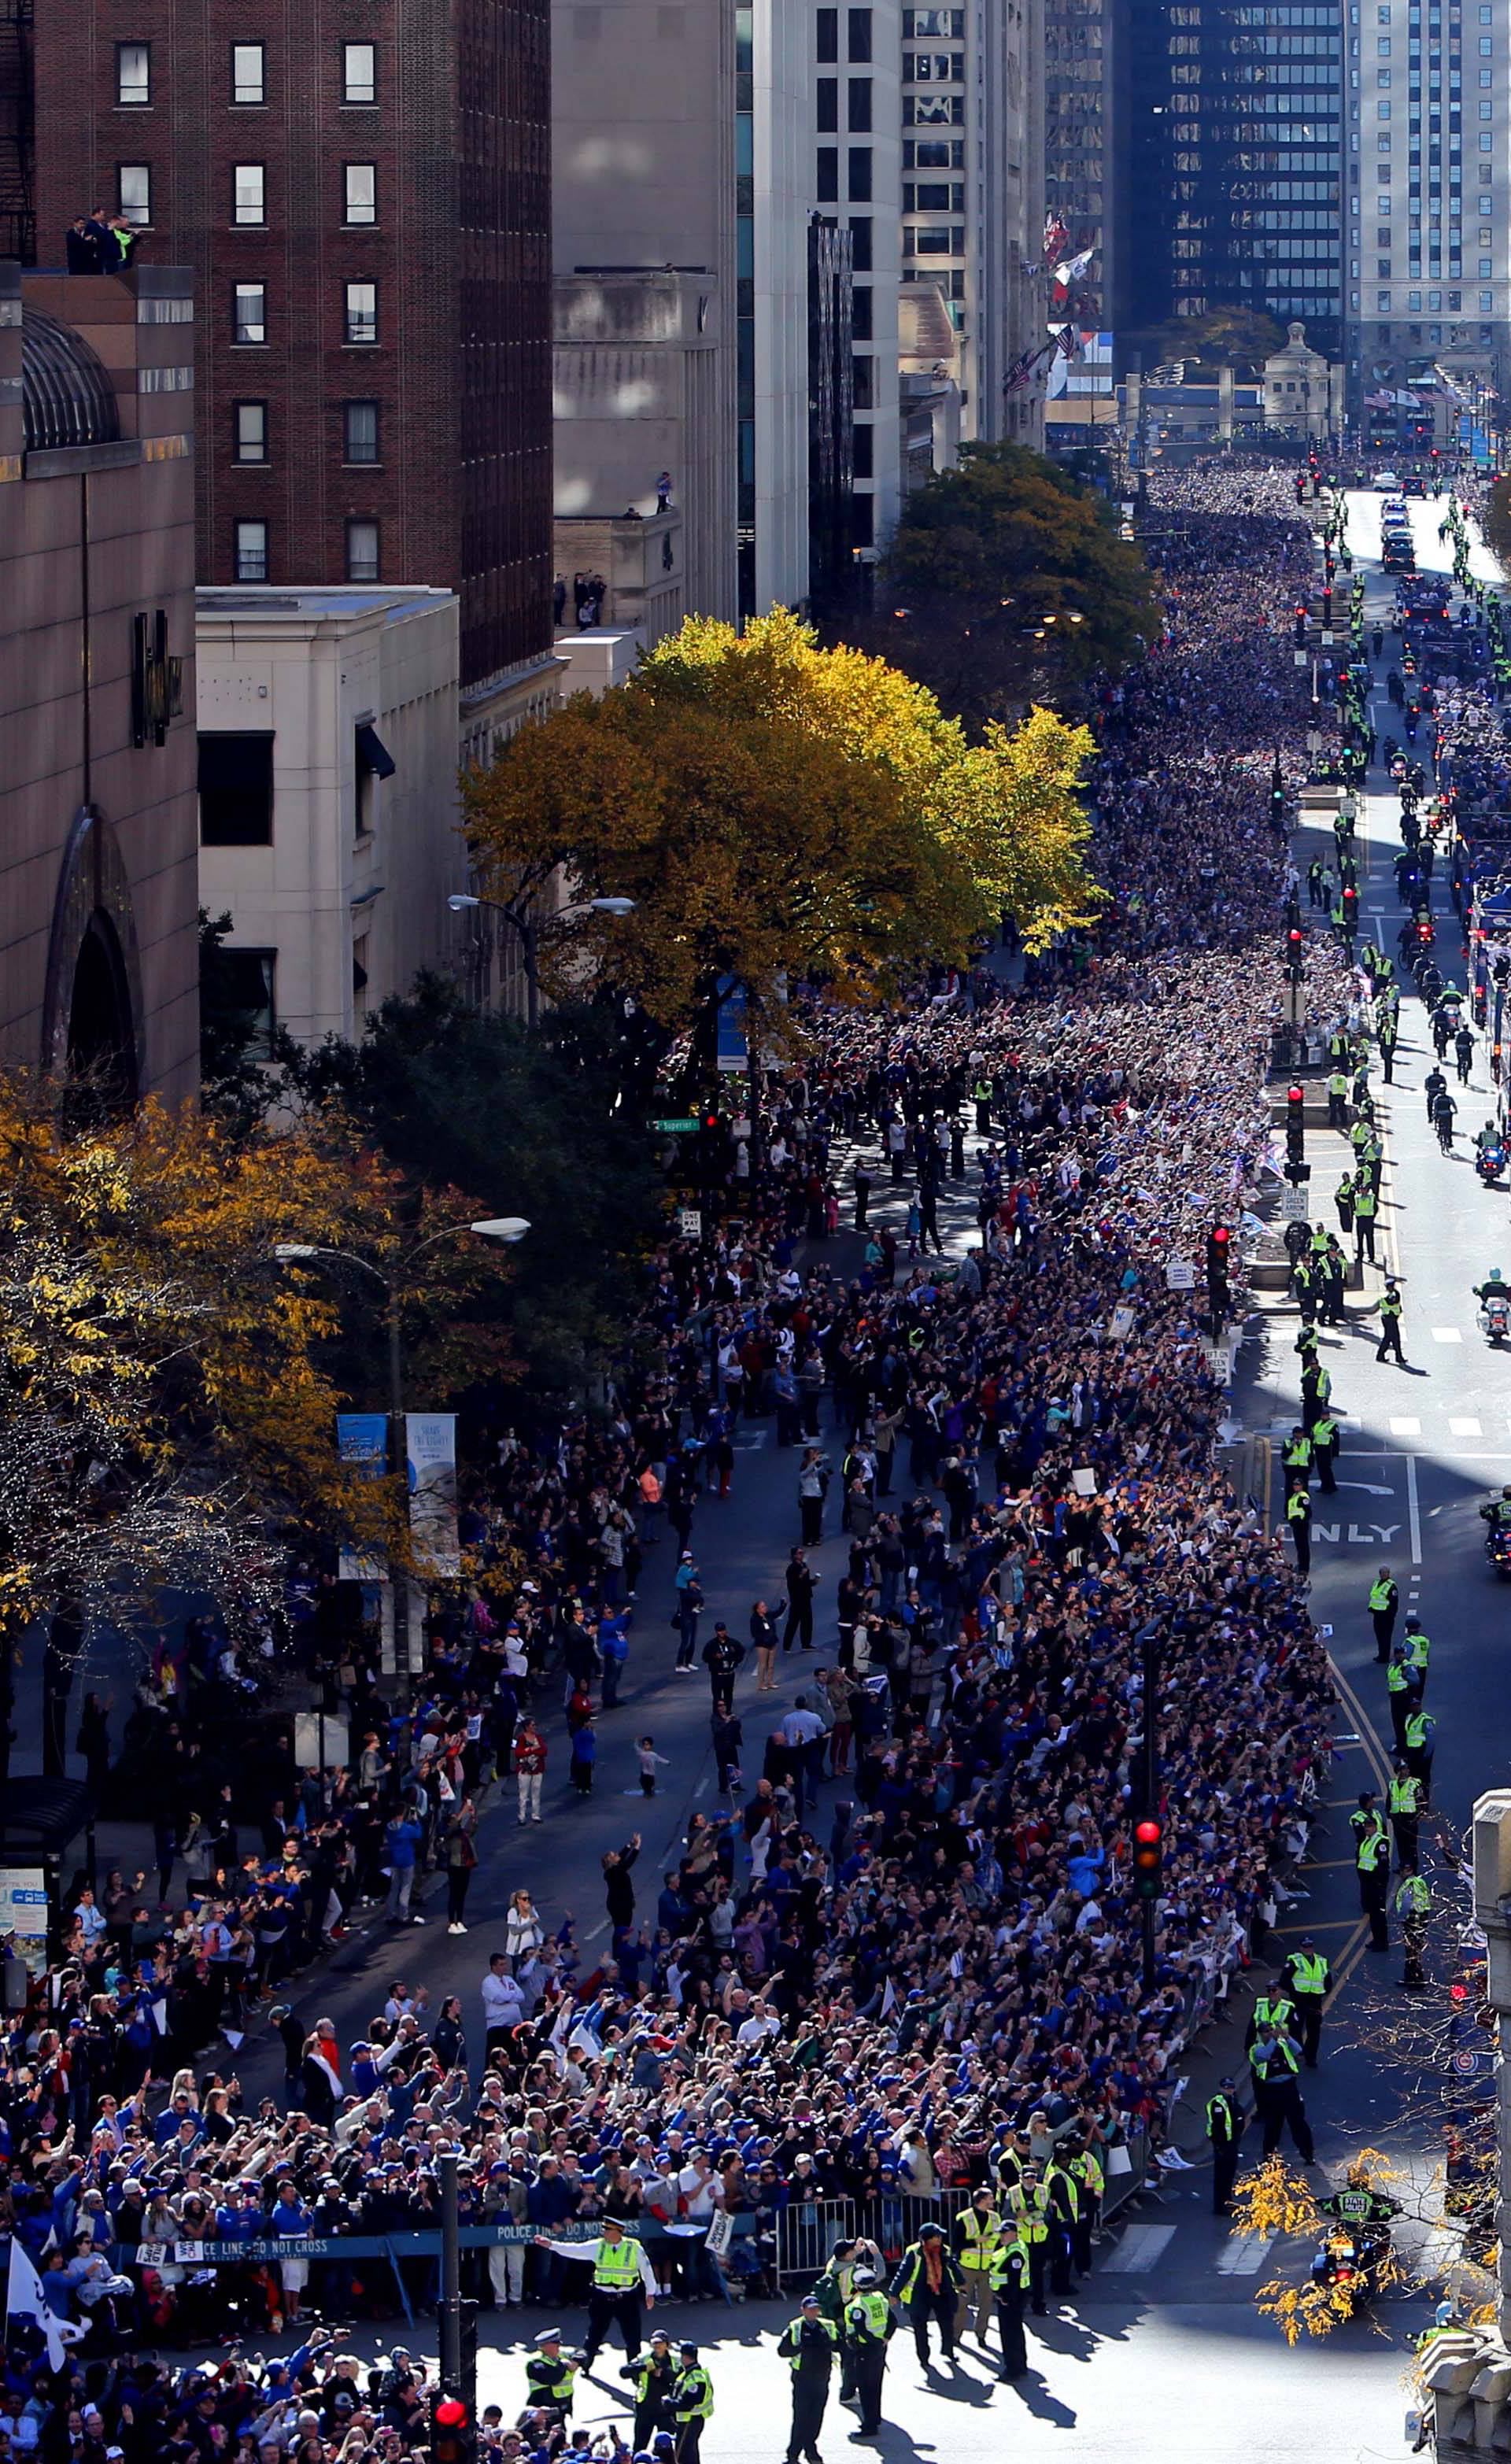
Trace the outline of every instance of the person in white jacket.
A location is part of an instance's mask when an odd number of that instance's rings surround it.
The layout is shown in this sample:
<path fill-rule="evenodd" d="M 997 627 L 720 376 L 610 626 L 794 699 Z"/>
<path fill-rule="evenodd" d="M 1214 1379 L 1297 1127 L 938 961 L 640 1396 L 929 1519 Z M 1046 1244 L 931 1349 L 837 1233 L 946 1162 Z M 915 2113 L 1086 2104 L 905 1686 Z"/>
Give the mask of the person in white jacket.
<path fill-rule="evenodd" d="M 654 2306 L 656 2280 L 642 2242 L 626 2234 L 622 2221 L 604 2218 L 602 2236 L 596 2241 L 558 2241 L 543 2233 L 536 2236 L 536 2244 L 565 2259 L 592 2264 L 593 2275 L 588 2299 L 588 2326 L 583 2367 L 589 2371 L 616 2318 L 621 2325 L 627 2359 L 632 2362 L 642 2349 L 643 2309 Z"/>

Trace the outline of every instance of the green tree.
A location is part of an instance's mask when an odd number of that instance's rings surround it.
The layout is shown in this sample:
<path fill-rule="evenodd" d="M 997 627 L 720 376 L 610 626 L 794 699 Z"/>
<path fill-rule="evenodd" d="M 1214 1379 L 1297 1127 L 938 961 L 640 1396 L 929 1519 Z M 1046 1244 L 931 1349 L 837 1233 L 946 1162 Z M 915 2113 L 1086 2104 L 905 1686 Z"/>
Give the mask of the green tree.
<path fill-rule="evenodd" d="M 968 446 L 960 462 L 910 498 L 882 570 L 868 642 L 931 688 L 943 705 L 977 732 L 989 722 L 1018 719 L 1034 699 L 1073 709 L 1093 673 L 1121 670 L 1158 630 L 1161 613 L 1139 550 L 1121 539 L 1106 502 L 1046 458 L 1014 443 Z"/>
<path fill-rule="evenodd" d="M 1492 481 L 1486 501 L 1484 523 L 1486 541 L 1505 571 L 1511 572 L 1511 479 L 1501 477 Z"/>
<path fill-rule="evenodd" d="M 531 1235 L 511 1252 L 506 1302 L 524 1377 L 537 1389 L 576 1397 L 633 1313 L 641 1258 L 658 1221 L 658 1190 L 642 1105 L 625 1099 L 626 1059 L 616 1004 L 607 1001 L 551 1008 L 534 1032 L 514 1018 L 471 1007 L 442 979 L 423 975 L 410 996 L 391 998 L 369 1019 L 360 1044 L 331 1039 L 295 1064 L 292 1078 L 317 1128 L 322 1114 L 349 1122 L 400 1175 L 449 1181 L 475 1193 L 482 1212 L 526 1216 Z M 465 1384 L 465 1358 L 454 1365 Z"/>
<path fill-rule="evenodd" d="M 1163 362 L 1180 361 L 1212 370 L 1229 364 L 1241 374 L 1255 374 L 1267 358 L 1283 347 L 1285 329 L 1271 317 L 1241 306 L 1221 304 L 1199 319 L 1175 318 L 1129 336 L 1129 341 L 1140 350 L 1146 371 Z"/>

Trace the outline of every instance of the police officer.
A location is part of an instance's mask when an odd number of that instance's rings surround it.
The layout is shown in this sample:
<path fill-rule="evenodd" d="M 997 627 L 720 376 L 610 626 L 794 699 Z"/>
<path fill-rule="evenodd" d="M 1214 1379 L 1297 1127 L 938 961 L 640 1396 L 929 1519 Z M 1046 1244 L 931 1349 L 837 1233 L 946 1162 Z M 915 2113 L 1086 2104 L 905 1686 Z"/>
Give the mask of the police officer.
<path fill-rule="evenodd" d="M 1432 1909 L 1432 1891 L 1426 1878 L 1412 1868 L 1402 1877 L 1395 1895 L 1396 1913 L 1402 1926 L 1405 1951 L 1404 1972 L 1399 1983 L 1408 1990 L 1416 1990 L 1426 1983 L 1423 1956 L 1428 1922 Z"/>
<path fill-rule="evenodd" d="M 1297 2032 L 1298 2015 L 1295 2002 L 1289 1991 L 1272 1989 L 1256 1996 L 1245 2039 L 1246 2048 L 1252 2045 L 1261 2028 L 1268 2028 L 1271 2032 L 1289 2035 Z"/>
<path fill-rule="evenodd" d="M 1389 1661 L 1400 1598 L 1399 1590 L 1388 1566 L 1381 1566 L 1369 1591 L 1368 1605 L 1373 1627 L 1377 1662 L 1384 1664 Z"/>
<path fill-rule="evenodd" d="M 667 2331 L 658 2328 L 651 2333 L 648 2349 L 620 2370 L 621 2377 L 630 2382 L 636 2390 L 632 2446 L 636 2452 L 648 2448 L 655 2432 L 671 2428 L 671 2399 L 678 2370 Z"/>
<path fill-rule="evenodd" d="M 1249 2052 L 1250 2067 L 1254 2077 L 1257 2113 L 1263 2125 L 1262 2153 L 1267 2157 L 1277 2149 L 1283 2128 L 1288 2127 L 1297 2149 L 1304 2164 L 1315 2162 L 1312 2137 L 1298 2084 L 1302 2054 L 1294 2039 L 1266 2027 L 1261 2029 Z"/>
<path fill-rule="evenodd" d="M 1400 1365 L 1405 1365 L 1401 1343 L 1400 1327 L 1403 1307 L 1397 1286 L 1393 1278 L 1388 1277 L 1378 1306 L 1381 1322 L 1381 1332 L 1376 1357 L 1382 1362 L 1390 1353 Z"/>
<path fill-rule="evenodd" d="M 1317 2067 L 1324 2005 L 1332 1984 L 1330 1965 L 1325 1954 L 1318 1950 L 1312 1936 L 1303 1936 L 1298 1949 L 1288 1954 L 1281 1970 L 1283 1981 L 1294 1998 L 1306 2067 Z"/>
<path fill-rule="evenodd" d="M 1334 1468 L 1340 1442 L 1340 1424 L 1327 1407 L 1319 1411 L 1311 1432 L 1319 1476 L 1321 1492 L 1325 1495 L 1336 1494 L 1337 1488 Z"/>
<path fill-rule="evenodd" d="M 1419 1705 L 1408 1714 L 1405 1724 L 1405 1756 L 1410 1772 L 1422 1783 L 1422 1803 L 1424 1807 L 1430 1802 L 1433 1760 L 1435 1749 L 1435 1721 L 1431 1713 Z"/>
<path fill-rule="evenodd" d="M 1029 2259 L 1029 2289 L 1031 2309 L 1036 2316 L 1047 2315 L 1046 2294 L 1050 2255 L 1049 2244 L 1053 2223 L 1051 2196 L 1038 2166 L 1025 2161 L 1018 2184 L 1005 2193 L 1004 2207 L 1027 2251 Z"/>
<path fill-rule="evenodd" d="M 627 2359 L 633 2362 L 642 2345 L 642 2303 L 653 2307 L 657 2283 L 640 2240 L 627 2235 L 621 2220 L 604 2218 L 600 2240 L 575 2243 L 552 2241 L 548 2235 L 537 2234 L 536 2243 L 562 2257 L 590 2262 L 594 2271 L 588 2300 L 588 2325 L 584 2365 L 590 2370 L 615 2319 L 620 2321 Z"/>
<path fill-rule="evenodd" d="M 1378 1205 L 1377 1196 L 1368 1177 L 1361 1172 L 1356 1184 L 1354 1205 L 1354 1224 L 1356 1243 L 1356 1263 L 1368 1255 L 1372 1264 L 1375 1260 L 1374 1238 Z"/>
<path fill-rule="evenodd" d="M 1369 1920 L 1371 1934 L 1370 1947 L 1377 1950 L 1389 1949 L 1389 1930 L 1386 1911 L 1390 1859 L 1390 1840 L 1384 1817 L 1374 1800 L 1372 1792 L 1365 1792 L 1360 1797 L 1360 1814 L 1369 1809 L 1366 1820 L 1361 1824 L 1359 1813 L 1349 1818 L 1356 1837 L 1356 1862 L 1361 1910 Z"/>
<path fill-rule="evenodd" d="M 1404 1641 L 1398 1641 L 1392 1649 L 1386 1679 L 1395 1749 L 1398 1754 L 1405 1751 L 1405 1722 L 1417 1700 L 1412 1672 L 1408 1663 Z"/>
<path fill-rule="evenodd" d="M 887 2343 L 897 2324 L 874 2269 L 867 2267 L 856 2269 L 851 2298 L 845 2309 L 844 2333 L 854 2354 L 855 2379 L 861 2417 L 858 2428 L 850 2433 L 852 2440 L 872 2439 L 879 2435 Z M 923 2345 L 921 2358 L 927 2365 L 928 2355 L 922 2328 L 915 2323 L 915 2337 Z M 913 2244 L 904 2259 L 918 2254 L 919 2244 Z M 937 2248 L 949 2265 L 941 2236 Z M 953 2335 L 953 2297 L 952 2293 L 950 2316 Z"/>
<path fill-rule="evenodd" d="M 1093 2145 L 1088 2139 L 1067 2160 L 1066 2168 L 1076 2184 L 1077 2214 L 1073 2237 L 1073 2257 L 1077 2272 L 1084 2277 L 1091 2270 L 1093 2238 L 1101 2217 L 1106 2177 Z"/>
<path fill-rule="evenodd" d="M 892 2295 L 909 2314 L 920 2366 L 929 2366 L 928 2321 L 932 2317 L 938 2323 L 944 2359 L 954 2359 L 954 2322 L 963 2278 L 945 2243 L 940 2226 L 931 2224 L 923 2226 L 918 2239 L 905 2250 L 891 2285 Z"/>
<path fill-rule="evenodd" d="M 1044 2185 L 1050 2195 L 1049 2266 L 1051 2290 L 1060 2298 L 1068 2298 L 1072 2291 L 1070 2269 L 1079 2222 L 1080 2201 L 1079 2184 L 1056 2149 L 1044 2169 Z"/>
<path fill-rule="evenodd" d="M 1213 2150 L 1213 2214 L 1221 2215 L 1227 2211 L 1237 2168 L 1238 2146 L 1246 2121 L 1237 2103 L 1234 2078 L 1225 2075 L 1206 2105 L 1206 2132 Z"/>
<path fill-rule="evenodd" d="M 1295 1547 L 1298 1572 L 1303 1577 L 1309 1576 L 1311 1560 L 1310 1528 L 1311 1522 L 1311 1507 L 1309 1493 L 1304 1487 L 1292 1490 L 1286 1501 L 1285 1517 L 1288 1529 Z"/>
<path fill-rule="evenodd" d="M 846 2403 L 855 2395 L 853 2350 L 844 2333 L 844 2313 L 852 2293 L 855 2266 L 871 2262 L 874 2246 L 848 2238 L 838 2241 L 814 2288 L 822 2314 L 835 2325 L 839 2339 L 841 2358 L 840 2400 Z"/>
<path fill-rule="evenodd" d="M 989 2187 L 976 2189 L 970 2206 L 956 2216 L 953 2229 L 953 2255 L 963 2280 L 960 2308 L 955 2332 L 964 2333 L 969 2324 L 980 2342 L 985 2340 L 993 2300 L 990 2277 L 992 2256 L 1002 2235 L 1002 2221 Z"/>
<path fill-rule="evenodd" d="M 1403 1755 L 1395 1758 L 1388 1798 L 1389 1811 L 1399 1870 L 1403 1873 L 1416 1868 L 1419 1850 L 1419 1825 L 1422 1803 L 1422 1783 L 1410 1771 Z"/>
<path fill-rule="evenodd" d="M 576 2358 L 563 2353 L 560 2330 L 553 2328 L 537 2336 L 537 2354 L 525 2364 L 529 2405 L 551 2410 L 559 2423 L 569 2422 L 577 2368 Z"/>
<path fill-rule="evenodd" d="M 1418 1703 L 1424 1694 L 1431 1650 L 1430 1639 L 1421 1628 L 1418 1618 L 1409 1612 L 1405 1621 L 1404 1653 Z"/>
<path fill-rule="evenodd" d="M 1002 2356 L 1000 2375 L 1003 2380 L 1017 2380 L 1028 2367 L 1024 2323 L 1024 2304 L 1031 2273 L 1027 2246 L 1015 2235 L 998 2241 L 992 2257 L 990 2277 Z"/>
<path fill-rule="evenodd" d="M 678 2366 L 673 2385 L 671 2406 L 675 2438 L 675 2464 L 698 2464 L 703 2425 L 713 2409 L 712 2383 L 699 2361 L 698 2345 L 691 2342 L 683 2342 L 678 2348 Z"/>
<path fill-rule="evenodd" d="M 1284 1450 L 1283 1462 L 1287 1490 L 1304 1489 L 1308 1486 L 1314 1453 L 1312 1439 L 1303 1425 L 1294 1426 Z"/>
<path fill-rule="evenodd" d="M 803 2296 L 799 2316 L 790 2322 L 777 2342 L 777 2353 L 789 2362 L 793 2374 L 791 2426 L 785 2464 L 821 2464 L 818 2442 L 828 2401 L 833 2365 L 839 2343 L 839 2332 L 834 2322 L 823 2316 L 816 2292 Z"/>

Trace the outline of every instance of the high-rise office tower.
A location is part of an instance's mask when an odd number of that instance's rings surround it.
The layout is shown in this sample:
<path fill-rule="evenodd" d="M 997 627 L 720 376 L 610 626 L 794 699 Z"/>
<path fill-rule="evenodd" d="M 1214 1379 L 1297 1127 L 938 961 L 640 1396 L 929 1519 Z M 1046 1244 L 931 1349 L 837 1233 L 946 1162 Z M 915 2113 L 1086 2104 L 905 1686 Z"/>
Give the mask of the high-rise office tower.
<path fill-rule="evenodd" d="M 1123 251 L 1118 324 L 1139 328 L 1232 305 L 1304 323 L 1308 343 L 1336 359 L 1343 333 L 1346 129 L 1343 0 L 1129 0 L 1129 209 L 1134 241 Z"/>
<path fill-rule="evenodd" d="M 1030 343 L 1045 339 L 1046 294 L 1039 276 L 1026 270 L 1039 259 L 1043 208 L 1043 0 L 967 0 L 965 5 L 902 9 L 903 271 L 904 282 L 933 282 L 942 292 L 957 335 L 962 433 L 969 438 L 1015 437 L 1035 443 L 1041 433 L 1042 384 L 1006 389 L 1013 363 Z"/>
<path fill-rule="evenodd" d="M 1370 395 L 1401 391 L 1441 366 L 1458 380 L 1499 390 L 1509 374 L 1511 268 L 1508 264 L 1508 39 L 1511 30 L 1505 0 L 1347 0 L 1351 124 L 1347 360 L 1352 411 L 1358 416 Z"/>
<path fill-rule="evenodd" d="M 812 11 L 815 209 L 819 216 L 832 220 L 850 259 L 853 467 L 848 539 L 851 561 L 867 563 L 895 527 L 900 489 L 898 290 L 902 267 L 901 11 L 894 0 L 875 0 L 866 6 L 821 6 Z"/>
<path fill-rule="evenodd" d="M 80 0 L 77 8 L 40 12 L 34 33 L 35 185 L 40 254 L 55 262 L 72 218 L 98 204 L 121 209 L 139 229 L 142 258 L 190 266 L 199 304 L 195 379 L 200 573 L 214 583 L 402 582 L 451 584 L 460 590 L 463 704 L 482 741 L 552 692 L 548 0 L 347 0 L 298 24 L 262 0 Z"/>
<path fill-rule="evenodd" d="M 1122 94 L 1128 77 L 1127 0 L 1044 0 L 1044 209 L 1063 226 L 1066 257 L 1094 250 L 1093 261 L 1076 286 L 1080 322 L 1088 327 L 1106 327 L 1117 293 L 1123 248 L 1138 237 L 1126 227 L 1126 181 L 1121 174 L 1128 138 L 1128 116 Z"/>

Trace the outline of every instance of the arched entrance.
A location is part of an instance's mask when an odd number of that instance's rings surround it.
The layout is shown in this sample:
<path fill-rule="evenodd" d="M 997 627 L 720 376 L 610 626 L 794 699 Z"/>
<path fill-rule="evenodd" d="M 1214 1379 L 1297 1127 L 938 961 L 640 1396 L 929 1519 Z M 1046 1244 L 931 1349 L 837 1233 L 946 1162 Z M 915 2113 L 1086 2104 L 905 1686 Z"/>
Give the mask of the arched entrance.
<path fill-rule="evenodd" d="M 139 961 L 129 881 L 114 829 L 98 808 L 85 805 L 75 817 L 61 864 L 50 943 L 44 1001 L 41 1062 L 44 1070 L 71 1081 L 82 1111 L 121 1111 L 138 1100 L 142 1076 L 143 1020 Z"/>
<path fill-rule="evenodd" d="M 67 1070 L 71 1085 L 86 1107 L 112 1111 L 128 1109 L 137 1100 L 141 1073 L 124 957 L 114 924 L 101 910 L 91 914 L 75 966 L 67 1033 Z"/>

